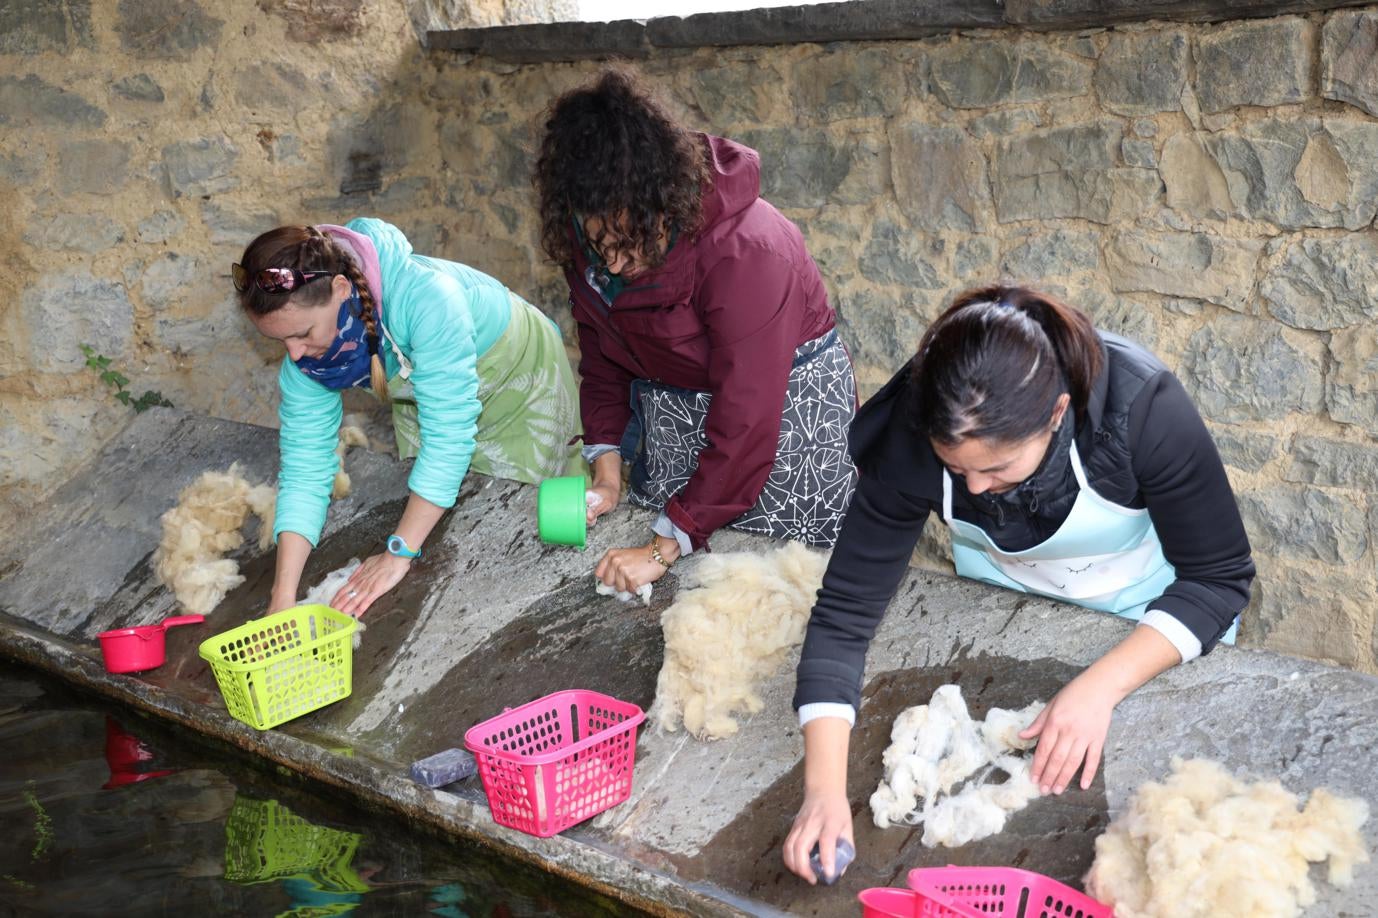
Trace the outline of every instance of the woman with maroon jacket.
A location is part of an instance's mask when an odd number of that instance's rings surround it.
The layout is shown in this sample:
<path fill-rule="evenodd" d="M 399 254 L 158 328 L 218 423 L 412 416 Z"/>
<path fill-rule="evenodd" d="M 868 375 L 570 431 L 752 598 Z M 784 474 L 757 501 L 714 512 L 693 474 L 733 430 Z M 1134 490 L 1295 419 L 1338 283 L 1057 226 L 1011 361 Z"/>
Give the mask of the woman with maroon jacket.
<path fill-rule="evenodd" d="M 845 436 L 855 410 L 855 381 L 822 280 L 797 228 L 760 196 L 759 156 L 742 144 L 685 130 L 624 70 L 608 70 L 590 85 L 568 92 L 552 104 L 534 178 L 540 197 L 543 250 L 565 270 L 579 332 L 584 453 L 595 478 L 588 522 L 613 509 L 621 498 L 621 463 L 632 462 L 630 501 L 661 512 L 645 545 L 608 551 L 595 571 L 606 584 L 630 591 L 658 579 L 676 558 L 706 546 L 711 533 L 724 526 L 831 547 L 856 482 Z"/>

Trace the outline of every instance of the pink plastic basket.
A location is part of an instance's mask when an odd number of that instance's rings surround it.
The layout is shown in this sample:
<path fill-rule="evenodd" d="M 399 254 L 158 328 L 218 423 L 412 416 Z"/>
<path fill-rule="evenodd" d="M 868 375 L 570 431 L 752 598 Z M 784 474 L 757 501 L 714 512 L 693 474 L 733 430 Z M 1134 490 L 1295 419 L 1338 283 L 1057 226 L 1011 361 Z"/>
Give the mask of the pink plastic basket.
<path fill-rule="evenodd" d="M 540 837 L 552 836 L 626 800 L 631 794 L 637 727 L 645 718 L 639 706 L 587 690 L 569 690 L 552 694 L 475 725 L 465 733 L 465 746 L 474 753 L 494 822 Z"/>
<path fill-rule="evenodd" d="M 1022 869 L 998 867 L 949 867 L 942 868 L 922 868 L 909 871 L 907 884 L 921 895 L 932 894 L 948 897 L 957 910 L 940 914 L 984 918 L 1113 918 L 1113 908 L 1050 878 Z"/>
<path fill-rule="evenodd" d="M 965 918 L 969 915 L 978 914 L 955 904 L 949 896 L 936 891 L 920 892 L 908 889 L 879 887 L 862 890 L 858 895 L 858 901 L 862 904 L 862 918 Z"/>

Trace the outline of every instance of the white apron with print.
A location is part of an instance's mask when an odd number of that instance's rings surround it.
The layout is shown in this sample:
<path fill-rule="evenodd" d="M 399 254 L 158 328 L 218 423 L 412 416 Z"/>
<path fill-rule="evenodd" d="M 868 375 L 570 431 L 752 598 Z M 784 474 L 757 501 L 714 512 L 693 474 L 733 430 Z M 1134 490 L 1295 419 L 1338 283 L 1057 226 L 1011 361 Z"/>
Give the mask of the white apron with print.
<path fill-rule="evenodd" d="M 1150 602 L 1158 598 L 1176 578 L 1175 570 L 1166 559 L 1147 510 L 1118 506 L 1095 493 L 1089 486 L 1074 442 L 1069 455 L 1080 489 L 1069 515 L 1056 532 L 1044 542 L 1022 551 L 1003 551 L 979 526 L 952 517 L 952 482 L 948 471 L 943 471 L 943 518 L 951 530 L 954 565 L 958 575 L 1018 591 L 1042 595 L 1139 621 Z M 1221 641 L 1234 643 L 1234 624 Z"/>

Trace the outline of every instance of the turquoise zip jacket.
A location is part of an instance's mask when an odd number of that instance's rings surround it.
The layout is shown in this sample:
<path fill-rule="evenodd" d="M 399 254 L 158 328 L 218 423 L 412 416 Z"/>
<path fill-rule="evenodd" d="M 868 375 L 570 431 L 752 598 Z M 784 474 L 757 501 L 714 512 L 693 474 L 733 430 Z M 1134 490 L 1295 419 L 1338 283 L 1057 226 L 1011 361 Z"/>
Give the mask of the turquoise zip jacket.
<path fill-rule="evenodd" d="M 474 451 L 480 409 L 477 361 L 499 338 L 510 320 L 510 292 L 500 281 L 464 265 L 414 254 L 411 244 L 396 227 L 375 218 L 357 218 L 345 226 L 367 276 L 381 279 L 381 293 L 373 291 L 381 306 L 383 331 L 380 347 L 389 381 L 407 364 L 422 433 L 422 444 L 409 477 L 409 490 L 441 508 L 452 507 Z M 341 394 L 309 378 L 287 357 L 280 368 L 280 467 L 274 539 L 286 530 L 300 534 L 315 546 L 322 531 L 338 461 L 335 450 L 343 412 Z"/>

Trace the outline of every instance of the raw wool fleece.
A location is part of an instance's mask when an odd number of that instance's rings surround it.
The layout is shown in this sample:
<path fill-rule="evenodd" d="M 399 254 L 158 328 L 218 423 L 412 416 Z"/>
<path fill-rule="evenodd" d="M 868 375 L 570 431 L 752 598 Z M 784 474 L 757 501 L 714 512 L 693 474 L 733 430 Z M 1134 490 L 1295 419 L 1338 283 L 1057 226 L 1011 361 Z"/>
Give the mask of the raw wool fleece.
<path fill-rule="evenodd" d="M 1313 791 L 1304 809 L 1298 812 L 1298 798 L 1275 781 L 1241 782 L 1215 761 L 1173 759 L 1173 774 L 1164 782 L 1146 782 L 1136 792 L 1127 809 L 1096 841 L 1096 857 L 1085 881 L 1088 893 L 1114 907 L 1116 918 L 1278 918 L 1297 915 L 1315 902 L 1316 892 L 1308 876 L 1310 863 L 1329 860 L 1328 879 L 1337 886 L 1351 883 L 1354 865 L 1371 859 L 1358 829 L 1369 817 L 1366 801 L 1340 797 L 1323 788 Z"/>
<path fill-rule="evenodd" d="M 265 551 L 272 543 L 276 493 L 270 485 L 250 485 L 243 477 L 236 463 L 225 472 L 206 472 L 179 494 L 178 504 L 161 516 L 162 537 L 153 559 L 158 580 L 172 589 L 178 601 L 188 613 L 209 614 L 229 591 L 243 582 L 236 560 L 221 557 L 224 553 L 238 548 L 244 541 L 241 530 L 250 513 L 260 518 L 258 548 Z"/>
<path fill-rule="evenodd" d="M 658 678 L 654 715 L 660 728 L 673 733 L 680 725 L 701 741 L 735 735 L 739 726 L 734 714 L 759 712 L 764 704 L 755 689 L 759 681 L 774 672 L 790 650 L 800 644 L 829 556 L 792 542 L 781 548 L 766 554 L 750 552 L 708 554 L 685 576 L 677 600 L 663 613 L 661 622 L 665 638 L 665 659 Z"/>
<path fill-rule="evenodd" d="M 370 444 L 366 433 L 361 427 L 347 424 L 341 427 L 338 434 L 338 443 L 335 451 L 338 458 L 338 468 L 332 483 L 331 498 L 337 500 L 349 495 L 352 487 L 351 479 L 344 467 L 344 459 L 347 449 L 352 446 L 360 446 L 368 448 Z"/>
<path fill-rule="evenodd" d="M 1040 792 L 1029 776 L 1030 761 L 1017 753 L 1031 748 L 1037 741 L 1020 739 L 1018 734 L 1034 721 L 1044 704 L 1036 701 L 1019 711 L 991 708 L 984 722 L 972 721 L 958 685 L 939 686 L 928 703 L 903 710 L 893 723 L 890 746 L 883 752 L 884 779 L 869 800 L 876 826 L 883 829 L 893 824 L 924 825 L 923 845 L 956 847 L 1000 832 L 1009 814 L 1023 808 Z M 995 768 L 1007 773 L 1008 779 L 999 785 L 984 782 Z M 951 790 L 974 774 L 978 776 L 954 796 Z"/>

